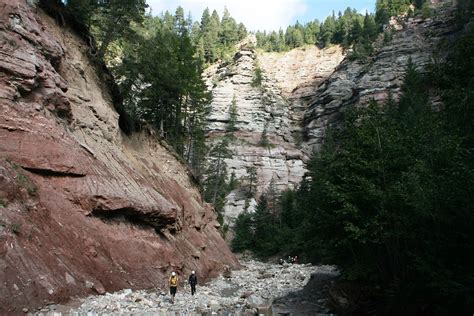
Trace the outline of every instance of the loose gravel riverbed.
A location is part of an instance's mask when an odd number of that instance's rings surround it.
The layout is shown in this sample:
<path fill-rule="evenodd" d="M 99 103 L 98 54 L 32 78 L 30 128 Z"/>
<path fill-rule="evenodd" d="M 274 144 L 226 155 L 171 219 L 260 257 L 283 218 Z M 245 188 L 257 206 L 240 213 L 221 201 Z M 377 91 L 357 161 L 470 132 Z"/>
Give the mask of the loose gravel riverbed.
<path fill-rule="evenodd" d="M 221 276 L 206 284 L 198 284 L 196 296 L 191 295 L 190 288 L 186 281 L 189 276 L 180 276 L 180 283 L 174 304 L 172 303 L 167 289 L 161 288 L 155 288 L 144 290 L 125 289 L 115 293 L 109 293 L 99 296 L 92 296 L 82 299 L 77 303 L 78 307 L 69 309 L 66 314 L 91 316 L 98 315 L 259 315 L 302 315 L 329 314 L 330 310 L 326 307 L 324 293 L 320 291 L 317 297 L 304 297 L 295 293 L 304 293 L 303 288 L 309 281 L 325 276 L 338 276 L 335 268 L 331 266 L 314 266 L 307 264 L 286 264 L 282 265 L 267 263 L 251 260 L 241 261 L 243 268 L 237 271 L 232 271 L 230 277 Z M 64 306 L 51 305 L 34 314 L 37 315 L 64 315 Z M 302 309 L 297 306 L 307 306 Z"/>

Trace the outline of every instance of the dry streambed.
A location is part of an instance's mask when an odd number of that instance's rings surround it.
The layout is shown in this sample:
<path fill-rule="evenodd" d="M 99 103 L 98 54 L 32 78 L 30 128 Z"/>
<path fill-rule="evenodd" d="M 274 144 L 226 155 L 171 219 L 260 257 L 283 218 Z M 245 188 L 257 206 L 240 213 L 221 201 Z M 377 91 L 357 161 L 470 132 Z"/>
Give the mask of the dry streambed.
<path fill-rule="evenodd" d="M 300 264 L 282 265 L 266 263 L 251 260 L 242 262 L 243 268 L 237 271 L 232 271 L 230 277 L 219 277 L 204 285 L 198 284 L 196 295 L 191 296 L 189 285 L 185 282 L 186 276 L 181 276 L 181 283 L 173 305 L 171 301 L 167 289 L 161 289 L 135 290 L 127 289 L 114 293 L 107 293 L 101 296 L 91 296 L 81 300 L 79 307 L 67 310 L 69 315 L 107 315 L 130 314 L 169 315 L 254 315 L 258 314 L 271 315 L 304 315 L 329 314 L 330 310 L 326 305 L 326 289 L 328 282 L 323 281 L 332 280 L 337 276 L 336 268 L 329 266 L 316 266 Z M 64 310 L 64 306 L 51 305 L 39 311 L 36 315 L 60 315 Z M 312 289 L 303 288 L 309 283 Z"/>

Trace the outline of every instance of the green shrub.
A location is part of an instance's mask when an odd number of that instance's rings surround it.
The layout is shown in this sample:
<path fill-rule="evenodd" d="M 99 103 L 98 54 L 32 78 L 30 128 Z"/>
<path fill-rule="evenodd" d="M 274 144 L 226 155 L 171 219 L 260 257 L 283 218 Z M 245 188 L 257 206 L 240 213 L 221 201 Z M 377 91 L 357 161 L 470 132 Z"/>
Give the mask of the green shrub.
<path fill-rule="evenodd" d="M 421 8 L 423 18 L 428 18 L 432 16 L 432 9 L 430 7 L 429 2 L 425 2 L 422 7 L 422 10 Z"/>
<path fill-rule="evenodd" d="M 254 74 L 251 85 L 253 86 L 251 87 L 261 87 L 262 85 L 263 77 L 263 73 L 262 69 L 258 66 L 256 68 L 255 66 Z"/>
<path fill-rule="evenodd" d="M 37 194 L 37 187 L 31 180 L 27 175 L 20 173 L 17 178 L 17 183 L 22 187 L 26 189 L 29 195 L 34 196 Z"/>
<path fill-rule="evenodd" d="M 384 43 L 388 43 L 392 41 L 393 37 L 393 34 L 391 30 L 386 30 L 388 31 L 384 31 Z"/>

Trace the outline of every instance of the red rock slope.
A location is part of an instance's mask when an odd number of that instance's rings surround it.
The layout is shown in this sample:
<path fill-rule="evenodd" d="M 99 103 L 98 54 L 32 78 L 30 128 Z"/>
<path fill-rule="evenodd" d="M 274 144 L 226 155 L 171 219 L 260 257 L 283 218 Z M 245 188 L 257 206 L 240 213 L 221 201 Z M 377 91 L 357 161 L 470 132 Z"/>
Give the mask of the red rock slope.
<path fill-rule="evenodd" d="M 14 313 L 26 308 L 34 308 L 49 302 L 61 302 L 71 297 L 129 288 L 143 288 L 165 285 L 168 273 L 173 269 L 183 274 L 196 269 L 203 279 L 214 276 L 226 265 L 236 269 L 239 264 L 221 237 L 213 210 L 203 202 L 185 167 L 151 133 L 140 133 L 128 138 L 118 128 L 118 115 L 113 108 L 110 95 L 87 60 L 85 44 L 75 35 L 62 27 L 38 8 L 30 6 L 23 0 L 0 0 L 0 314 Z"/>

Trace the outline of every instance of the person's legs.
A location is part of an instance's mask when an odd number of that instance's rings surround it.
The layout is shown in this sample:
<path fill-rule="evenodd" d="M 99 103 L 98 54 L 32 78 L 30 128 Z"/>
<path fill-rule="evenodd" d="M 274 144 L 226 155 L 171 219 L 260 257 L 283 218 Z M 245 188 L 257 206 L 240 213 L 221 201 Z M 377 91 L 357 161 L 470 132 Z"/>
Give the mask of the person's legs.
<path fill-rule="evenodd" d="M 172 303 L 174 303 L 174 298 L 176 293 L 176 289 L 178 288 L 175 287 L 170 287 L 170 291 Z"/>
<path fill-rule="evenodd" d="M 196 291 L 196 285 L 192 284 L 191 285 L 191 294 L 194 295 Z"/>

